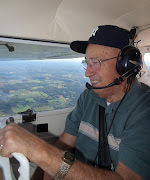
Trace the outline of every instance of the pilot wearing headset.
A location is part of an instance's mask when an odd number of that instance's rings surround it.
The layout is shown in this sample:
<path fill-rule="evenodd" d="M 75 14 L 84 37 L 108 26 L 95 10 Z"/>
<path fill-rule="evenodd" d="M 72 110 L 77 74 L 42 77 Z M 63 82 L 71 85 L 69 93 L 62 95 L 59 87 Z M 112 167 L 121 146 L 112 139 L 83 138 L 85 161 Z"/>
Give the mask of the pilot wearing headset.
<path fill-rule="evenodd" d="M 19 152 L 23 154 L 32 162 L 33 162 L 46 172 L 44 179 L 50 179 L 50 177 L 56 180 L 65 179 L 104 179 L 112 179 L 116 180 L 127 179 L 146 180 L 150 179 L 150 105 L 150 88 L 146 85 L 139 82 L 136 76 L 140 71 L 142 67 L 142 59 L 140 51 L 134 47 L 130 32 L 119 27 L 110 25 L 98 26 L 92 33 L 88 41 L 73 41 L 70 46 L 72 50 L 81 53 L 85 53 L 85 60 L 82 62 L 85 69 L 85 74 L 90 80 L 91 84 L 86 84 L 87 88 L 79 97 L 76 107 L 67 117 L 64 133 L 60 137 L 53 147 L 42 140 L 25 131 L 15 124 L 11 124 L 4 129 L 0 131 L 0 145 L 1 143 L 0 155 L 10 157 L 12 152 Z"/>

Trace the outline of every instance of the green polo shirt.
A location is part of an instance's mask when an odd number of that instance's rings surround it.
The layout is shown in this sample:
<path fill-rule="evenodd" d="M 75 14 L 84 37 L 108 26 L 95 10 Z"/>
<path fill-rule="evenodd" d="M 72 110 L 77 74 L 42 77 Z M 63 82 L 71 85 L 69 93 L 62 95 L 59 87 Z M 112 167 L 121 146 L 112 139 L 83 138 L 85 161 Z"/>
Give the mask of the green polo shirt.
<path fill-rule="evenodd" d="M 108 144 L 109 144 L 111 159 L 115 169 L 119 160 L 135 172 L 147 180 L 150 180 L 150 87 L 146 85 L 141 83 L 136 79 L 135 80 L 132 87 L 127 94 L 118 109 L 112 126 L 110 131 L 108 135 Z M 93 164 L 98 150 L 99 134 L 99 105 L 100 105 L 106 108 L 106 116 L 107 128 L 109 128 L 115 112 L 120 102 L 120 100 L 107 106 L 106 100 L 101 98 L 92 90 L 86 89 L 80 96 L 78 100 L 77 104 L 75 108 L 68 116 L 66 120 L 65 132 L 77 137 L 76 144 L 76 155 L 78 159 L 86 163 Z"/>

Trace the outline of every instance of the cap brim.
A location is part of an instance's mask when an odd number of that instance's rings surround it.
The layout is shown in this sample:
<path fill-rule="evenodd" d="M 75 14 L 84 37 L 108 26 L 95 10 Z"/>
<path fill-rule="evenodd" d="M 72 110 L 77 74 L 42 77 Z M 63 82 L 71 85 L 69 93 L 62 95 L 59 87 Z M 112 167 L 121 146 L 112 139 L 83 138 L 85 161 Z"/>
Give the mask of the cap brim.
<path fill-rule="evenodd" d="M 76 52 L 85 54 L 88 43 L 88 41 L 74 41 L 70 44 L 70 48 L 74 51 Z"/>

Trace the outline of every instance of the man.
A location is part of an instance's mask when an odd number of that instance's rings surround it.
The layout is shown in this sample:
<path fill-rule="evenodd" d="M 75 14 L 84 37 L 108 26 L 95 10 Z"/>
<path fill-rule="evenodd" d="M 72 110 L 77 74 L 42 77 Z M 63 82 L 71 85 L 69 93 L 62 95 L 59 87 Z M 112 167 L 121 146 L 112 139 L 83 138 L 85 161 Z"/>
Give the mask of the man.
<path fill-rule="evenodd" d="M 71 44 L 71 48 L 75 51 L 86 54 L 86 59 L 83 63 L 87 64 L 85 75 L 89 78 L 92 86 L 87 84 L 88 89 L 83 92 L 79 98 L 75 109 L 71 112 L 67 118 L 64 132 L 54 146 L 50 145 L 14 124 L 11 124 L 0 131 L 0 142 L 1 146 L 0 155 L 10 157 L 12 152 L 19 152 L 25 155 L 30 161 L 35 163 L 46 172 L 45 179 L 53 178 L 56 180 L 63 179 L 73 179 L 77 180 L 90 179 L 133 180 L 150 179 L 150 123 L 149 119 L 150 115 L 150 88 L 147 86 L 138 82 L 136 75 L 142 66 L 141 57 L 138 50 L 128 46 L 130 41 L 129 32 L 116 26 L 106 26 L 100 26 L 95 29 L 87 42 L 82 42 L 76 41 Z M 99 130 L 102 119 L 105 120 L 103 126 L 99 135 Z M 133 59 L 127 58 L 128 54 L 133 55 Z M 71 152 L 75 151 L 75 157 Z M 101 161 L 104 155 L 105 157 L 104 161 Z M 105 110 L 102 114 L 102 109 Z M 100 139 L 103 135 L 103 140 Z M 124 67 L 122 69 L 122 63 Z"/>

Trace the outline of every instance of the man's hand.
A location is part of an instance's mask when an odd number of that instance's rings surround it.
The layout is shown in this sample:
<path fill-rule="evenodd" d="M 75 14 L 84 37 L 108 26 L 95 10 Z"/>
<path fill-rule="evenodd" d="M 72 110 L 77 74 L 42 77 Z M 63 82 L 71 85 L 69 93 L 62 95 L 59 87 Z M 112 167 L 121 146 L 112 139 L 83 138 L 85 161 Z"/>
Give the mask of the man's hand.
<path fill-rule="evenodd" d="M 60 165 L 62 161 L 62 157 L 63 151 L 49 144 L 48 144 L 43 140 L 35 136 L 26 130 L 14 123 L 12 123 L 0 130 L 0 145 L 2 145 L 0 148 L 0 155 L 8 158 L 12 157 L 12 153 L 17 152 L 22 154 L 32 162 L 36 164 L 45 171 L 49 173 L 50 176 L 54 176 L 58 171 Z"/>
<path fill-rule="evenodd" d="M 31 161 L 34 162 L 37 157 L 38 152 L 42 151 L 42 150 L 46 145 L 46 143 L 42 140 L 33 135 L 27 131 L 16 124 L 15 123 L 11 123 L 0 131 L 0 144 L 3 145 L 0 150 L 0 154 L 1 156 L 10 157 L 8 158 L 12 157 L 12 153 L 14 152 L 18 152 L 23 154 L 25 156 Z"/>

